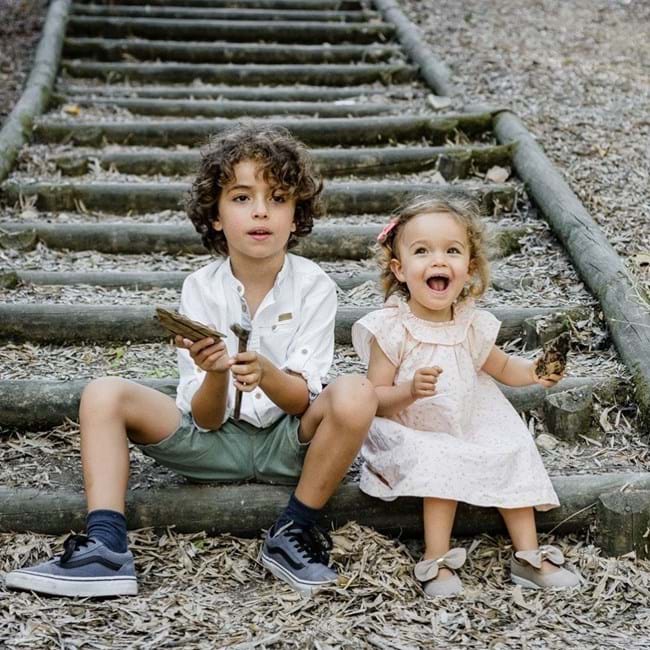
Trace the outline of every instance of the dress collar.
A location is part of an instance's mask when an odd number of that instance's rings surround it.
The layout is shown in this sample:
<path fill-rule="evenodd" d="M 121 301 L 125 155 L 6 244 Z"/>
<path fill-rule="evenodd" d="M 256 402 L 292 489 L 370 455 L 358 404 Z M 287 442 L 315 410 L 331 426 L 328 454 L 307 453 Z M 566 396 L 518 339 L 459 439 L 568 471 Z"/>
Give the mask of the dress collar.
<path fill-rule="evenodd" d="M 454 345 L 462 342 L 466 339 L 468 330 L 475 310 L 475 304 L 473 298 L 467 298 L 455 304 L 453 309 L 454 315 L 453 320 L 445 322 L 434 322 L 422 319 L 414 315 L 404 298 L 394 294 L 388 298 L 384 306 L 388 309 L 397 309 L 402 323 L 409 333 L 415 340 L 423 342 L 444 345 Z"/>

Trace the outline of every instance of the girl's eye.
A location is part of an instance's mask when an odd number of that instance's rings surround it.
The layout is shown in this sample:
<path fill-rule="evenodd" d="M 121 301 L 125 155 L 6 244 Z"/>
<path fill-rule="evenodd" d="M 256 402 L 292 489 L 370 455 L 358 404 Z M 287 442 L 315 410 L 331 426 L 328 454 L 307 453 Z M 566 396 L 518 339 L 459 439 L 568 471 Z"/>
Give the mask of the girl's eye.
<path fill-rule="evenodd" d="M 460 250 L 458 248 L 454 247 L 453 247 L 449 249 L 448 252 L 454 254 L 461 254 Z"/>
<path fill-rule="evenodd" d="M 422 247 L 419 247 L 415 249 L 414 254 L 417 255 L 425 254 L 428 252 L 426 248 Z"/>

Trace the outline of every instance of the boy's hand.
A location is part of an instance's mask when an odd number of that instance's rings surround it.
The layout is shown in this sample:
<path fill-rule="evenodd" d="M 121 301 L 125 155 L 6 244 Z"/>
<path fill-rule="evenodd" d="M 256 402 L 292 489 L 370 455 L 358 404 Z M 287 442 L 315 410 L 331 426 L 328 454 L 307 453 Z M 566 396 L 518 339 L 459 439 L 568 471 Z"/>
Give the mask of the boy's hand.
<path fill-rule="evenodd" d="M 244 392 L 250 392 L 259 386 L 263 376 L 265 359 L 255 351 L 246 351 L 237 354 L 233 358 L 233 364 L 230 368 L 235 380 L 235 384 L 236 388 Z"/>
<path fill-rule="evenodd" d="M 224 340 L 219 340 L 215 343 L 213 338 L 205 338 L 193 343 L 191 340 L 184 338 L 180 335 L 176 335 L 174 344 L 178 347 L 187 349 L 194 362 L 198 367 L 206 372 L 211 372 L 224 373 L 230 368 L 231 362 L 227 352 L 226 345 Z"/>
<path fill-rule="evenodd" d="M 421 368 L 416 371 L 411 384 L 411 395 L 416 400 L 421 398 L 433 396 L 436 390 L 437 377 L 442 373 L 442 369 L 436 366 L 435 367 Z"/>

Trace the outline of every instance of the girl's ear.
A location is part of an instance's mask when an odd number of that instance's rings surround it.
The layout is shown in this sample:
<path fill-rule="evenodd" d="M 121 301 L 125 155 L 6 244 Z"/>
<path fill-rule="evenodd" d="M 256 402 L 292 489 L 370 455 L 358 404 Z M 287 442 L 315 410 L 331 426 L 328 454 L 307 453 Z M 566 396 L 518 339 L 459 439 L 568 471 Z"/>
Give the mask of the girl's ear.
<path fill-rule="evenodd" d="M 399 282 L 405 282 L 405 277 L 402 271 L 401 263 L 397 258 L 392 258 L 390 262 L 390 269 L 393 274 Z"/>

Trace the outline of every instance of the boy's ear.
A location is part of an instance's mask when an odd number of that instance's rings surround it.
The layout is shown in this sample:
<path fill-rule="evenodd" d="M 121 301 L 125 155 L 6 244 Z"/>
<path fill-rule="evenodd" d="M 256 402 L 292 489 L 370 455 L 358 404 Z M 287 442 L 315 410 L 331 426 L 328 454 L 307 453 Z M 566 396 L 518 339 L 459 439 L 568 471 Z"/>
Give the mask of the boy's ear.
<path fill-rule="evenodd" d="M 290 232 L 295 233 L 297 228 L 295 220 L 296 219 L 292 220 Z"/>
<path fill-rule="evenodd" d="M 398 259 L 394 258 L 390 262 L 390 268 L 393 274 L 399 282 L 405 282 L 405 277 L 402 271 L 401 263 Z"/>
<path fill-rule="evenodd" d="M 217 217 L 212 221 L 212 225 L 215 230 L 217 231 L 221 231 L 222 229 L 222 225 Z"/>

